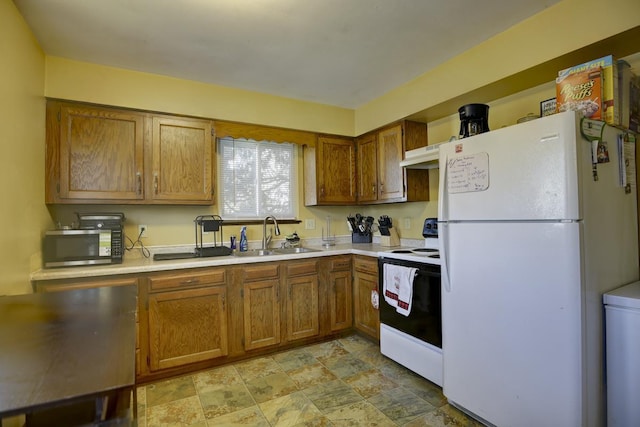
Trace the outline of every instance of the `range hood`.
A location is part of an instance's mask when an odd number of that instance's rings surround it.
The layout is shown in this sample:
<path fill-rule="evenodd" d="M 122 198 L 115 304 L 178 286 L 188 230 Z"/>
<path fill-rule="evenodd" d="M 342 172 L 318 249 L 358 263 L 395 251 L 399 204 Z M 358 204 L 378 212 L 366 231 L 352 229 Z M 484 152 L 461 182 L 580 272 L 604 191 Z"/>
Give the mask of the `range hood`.
<path fill-rule="evenodd" d="M 438 143 L 405 152 L 405 159 L 399 162 L 400 167 L 411 169 L 429 169 L 438 168 L 439 152 L 439 145 L 442 143 Z"/>

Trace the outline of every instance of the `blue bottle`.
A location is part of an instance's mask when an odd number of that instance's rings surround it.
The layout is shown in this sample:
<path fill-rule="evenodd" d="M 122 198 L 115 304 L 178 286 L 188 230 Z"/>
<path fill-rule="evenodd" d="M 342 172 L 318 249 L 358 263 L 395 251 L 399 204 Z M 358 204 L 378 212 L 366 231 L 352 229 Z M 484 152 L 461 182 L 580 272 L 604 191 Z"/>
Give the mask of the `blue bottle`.
<path fill-rule="evenodd" d="M 241 229 L 240 241 L 239 245 L 239 249 L 242 253 L 248 250 L 248 245 L 246 231 L 246 226 L 243 226 Z"/>

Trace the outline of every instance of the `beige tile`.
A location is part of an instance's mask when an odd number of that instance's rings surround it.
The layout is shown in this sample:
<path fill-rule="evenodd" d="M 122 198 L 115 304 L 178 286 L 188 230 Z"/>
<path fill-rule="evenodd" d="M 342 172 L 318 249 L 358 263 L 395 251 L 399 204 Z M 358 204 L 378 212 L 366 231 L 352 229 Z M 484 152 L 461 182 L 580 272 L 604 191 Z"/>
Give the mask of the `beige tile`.
<path fill-rule="evenodd" d="M 220 389 L 216 389 L 203 392 L 199 394 L 201 404 L 207 419 L 210 419 L 256 405 L 255 401 L 244 384 L 239 384 L 225 387 Z"/>
<path fill-rule="evenodd" d="M 282 368 L 284 371 L 288 371 L 317 363 L 319 361 L 310 353 L 303 348 L 301 349 L 297 349 L 274 355 L 273 358 Z"/>
<path fill-rule="evenodd" d="M 368 426 L 391 427 L 397 425 L 388 418 L 371 404 L 365 401 L 361 401 L 341 407 L 326 413 L 327 418 L 331 421 L 332 426 L 341 427 L 354 426 Z"/>
<path fill-rule="evenodd" d="M 345 383 L 352 387 L 354 390 L 366 399 L 382 392 L 388 390 L 398 387 L 398 385 L 390 379 L 377 370 L 373 369 L 372 370 L 364 371 L 343 379 Z"/>
<path fill-rule="evenodd" d="M 371 341 L 358 335 L 353 335 L 337 340 L 348 352 L 353 353 L 361 351 L 374 351 L 379 352 L 379 347 Z"/>
<path fill-rule="evenodd" d="M 329 342 L 312 345 L 306 348 L 307 351 L 319 361 L 325 364 L 327 360 L 338 358 L 348 354 L 348 351 L 343 348 L 338 341 L 331 341 Z"/>
<path fill-rule="evenodd" d="M 288 372 L 289 377 L 294 381 L 299 389 L 305 389 L 315 385 L 335 380 L 337 377 L 328 369 L 323 365 L 319 363 L 316 363 L 311 365 L 301 367 Z"/>
<path fill-rule="evenodd" d="M 270 425 L 260 410 L 257 406 L 253 406 L 235 412 L 210 419 L 207 422 L 208 427 L 269 427 Z"/>
<path fill-rule="evenodd" d="M 146 403 L 148 407 L 166 403 L 182 399 L 196 395 L 196 390 L 192 380 L 191 375 L 177 378 L 156 383 L 146 386 Z"/>
<path fill-rule="evenodd" d="M 328 420 L 312 402 L 301 392 L 298 392 L 285 396 L 260 404 L 261 409 L 271 426 L 283 427 L 296 426 L 322 426 L 329 425 Z"/>
<path fill-rule="evenodd" d="M 354 375 L 358 373 L 372 369 L 372 366 L 351 354 L 348 354 L 341 357 L 328 360 L 325 362 L 325 366 L 338 377 L 342 378 Z"/>
<path fill-rule="evenodd" d="M 418 397 L 414 394 L 401 387 L 394 389 L 385 391 L 375 396 L 371 397 L 368 401 L 398 425 L 402 425 L 418 417 L 434 410 L 435 407 Z"/>
<path fill-rule="evenodd" d="M 147 421 L 146 425 L 150 427 L 161 426 L 192 426 L 205 421 L 205 417 L 199 400 L 197 396 L 192 396 L 186 398 L 156 405 L 147 408 Z"/>
<path fill-rule="evenodd" d="M 138 404 L 146 405 L 146 387 L 144 386 L 140 386 L 142 387 L 137 387 L 136 392 L 136 399 Z"/>
<path fill-rule="evenodd" d="M 302 391 L 315 405 L 319 409 L 324 412 L 333 410 L 339 407 L 357 402 L 363 400 L 362 396 L 361 396 L 348 386 L 342 380 L 335 380 L 314 386 Z"/>
<path fill-rule="evenodd" d="M 377 368 L 393 362 L 385 356 L 380 353 L 379 348 L 374 349 L 368 349 L 351 353 L 356 357 Z"/>
<path fill-rule="evenodd" d="M 440 407 L 447 404 L 447 400 L 442 393 L 442 389 L 440 387 L 421 377 L 409 377 L 402 379 L 401 384 L 403 387 L 435 407 Z"/>
<path fill-rule="evenodd" d="M 447 404 L 442 407 L 426 413 L 411 421 L 403 425 L 403 427 L 482 427 L 484 425 L 474 420 L 455 408 Z"/>
<path fill-rule="evenodd" d="M 243 383 L 243 381 L 239 374 L 232 364 L 230 365 L 202 372 L 192 375 L 192 378 L 197 391 L 200 393 L 218 389 L 233 385 L 238 385 Z"/>
<path fill-rule="evenodd" d="M 262 358 L 253 359 L 246 362 L 241 362 L 234 366 L 244 381 L 249 381 L 253 379 L 284 372 L 278 363 L 272 357 L 260 357 Z"/>
<path fill-rule="evenodd" d="M 257 378 L 246 383 L 248 389 L 256 402 L 260 403 L 295 392 L 298 389 L 295 382 L 285 373 L 276 373 L 265 377 Z"/>

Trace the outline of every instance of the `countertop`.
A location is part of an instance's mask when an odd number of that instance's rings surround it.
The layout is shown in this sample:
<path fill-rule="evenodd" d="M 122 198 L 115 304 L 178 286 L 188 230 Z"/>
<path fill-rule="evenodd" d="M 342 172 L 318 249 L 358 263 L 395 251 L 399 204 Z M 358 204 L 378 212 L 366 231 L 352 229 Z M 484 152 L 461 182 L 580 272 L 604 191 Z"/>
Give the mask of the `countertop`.
<path fill-rule="evenodd" d="M 233 255 L 203 258 L 192 258 L 188 259 L 155 261 L 151 257 L 133 256 L 129 253 L 125 254 L 123 263 L 103 266 L 70 267 L 64 268 L 43 268 L 32 273 L 31 281 L 39 281 L 63 279 L 69 279 L 155 272 L 170 270 L 233 265 L 253 263 L 279 261 L 351 254 L 377 257 L 378 252 L 407 247 L 423 246 L 425 241 L 408 239 L 402 241 L 402 246 L 393 247 L 383 246 L 377 243 L 343 243 L 339 242 L 333 246 L 325 247 L 315 244 L 303 244 L 305 248 L 313 249 L 317 251 L 294 254 L 277 254 L 261 256 L 237 256 Z"/>

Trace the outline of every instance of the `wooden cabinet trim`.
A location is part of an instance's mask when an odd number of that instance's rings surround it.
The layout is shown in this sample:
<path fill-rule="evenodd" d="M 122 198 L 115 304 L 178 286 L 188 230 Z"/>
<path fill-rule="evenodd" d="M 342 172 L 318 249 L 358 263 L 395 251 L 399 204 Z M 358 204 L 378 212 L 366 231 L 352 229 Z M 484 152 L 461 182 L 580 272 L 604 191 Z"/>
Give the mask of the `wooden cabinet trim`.
<path fill-rule="evenodd" d="M 251 281 L 269 279 L 278 278 L 280 273 L 280 264 L 276 263 L 269 263 L 267 264 L 260 264 L 255 266 L 247 267 L 243 268 L 243 277 L 245 281 Z"/>
<path fill-rule="evenodd" d="M 287 276 L 290 277 L 304 275 L 317 274 L 317 267 L 318 261 L 314 259 L 309 261 L 292 261 L 286 262 L 286 266 Z"/>
<path fill-rule="evenodd" d="M 152 292 L 176 289 L 198 287 L 210 285 L 220 285 L 226 283 L 226 271 L 223 267 L 215 269 L 209 270 L 205 273 L 198 273 L 188 272 L 169 275 L 153 276 L 149 277 L 149 287 Z"/>

